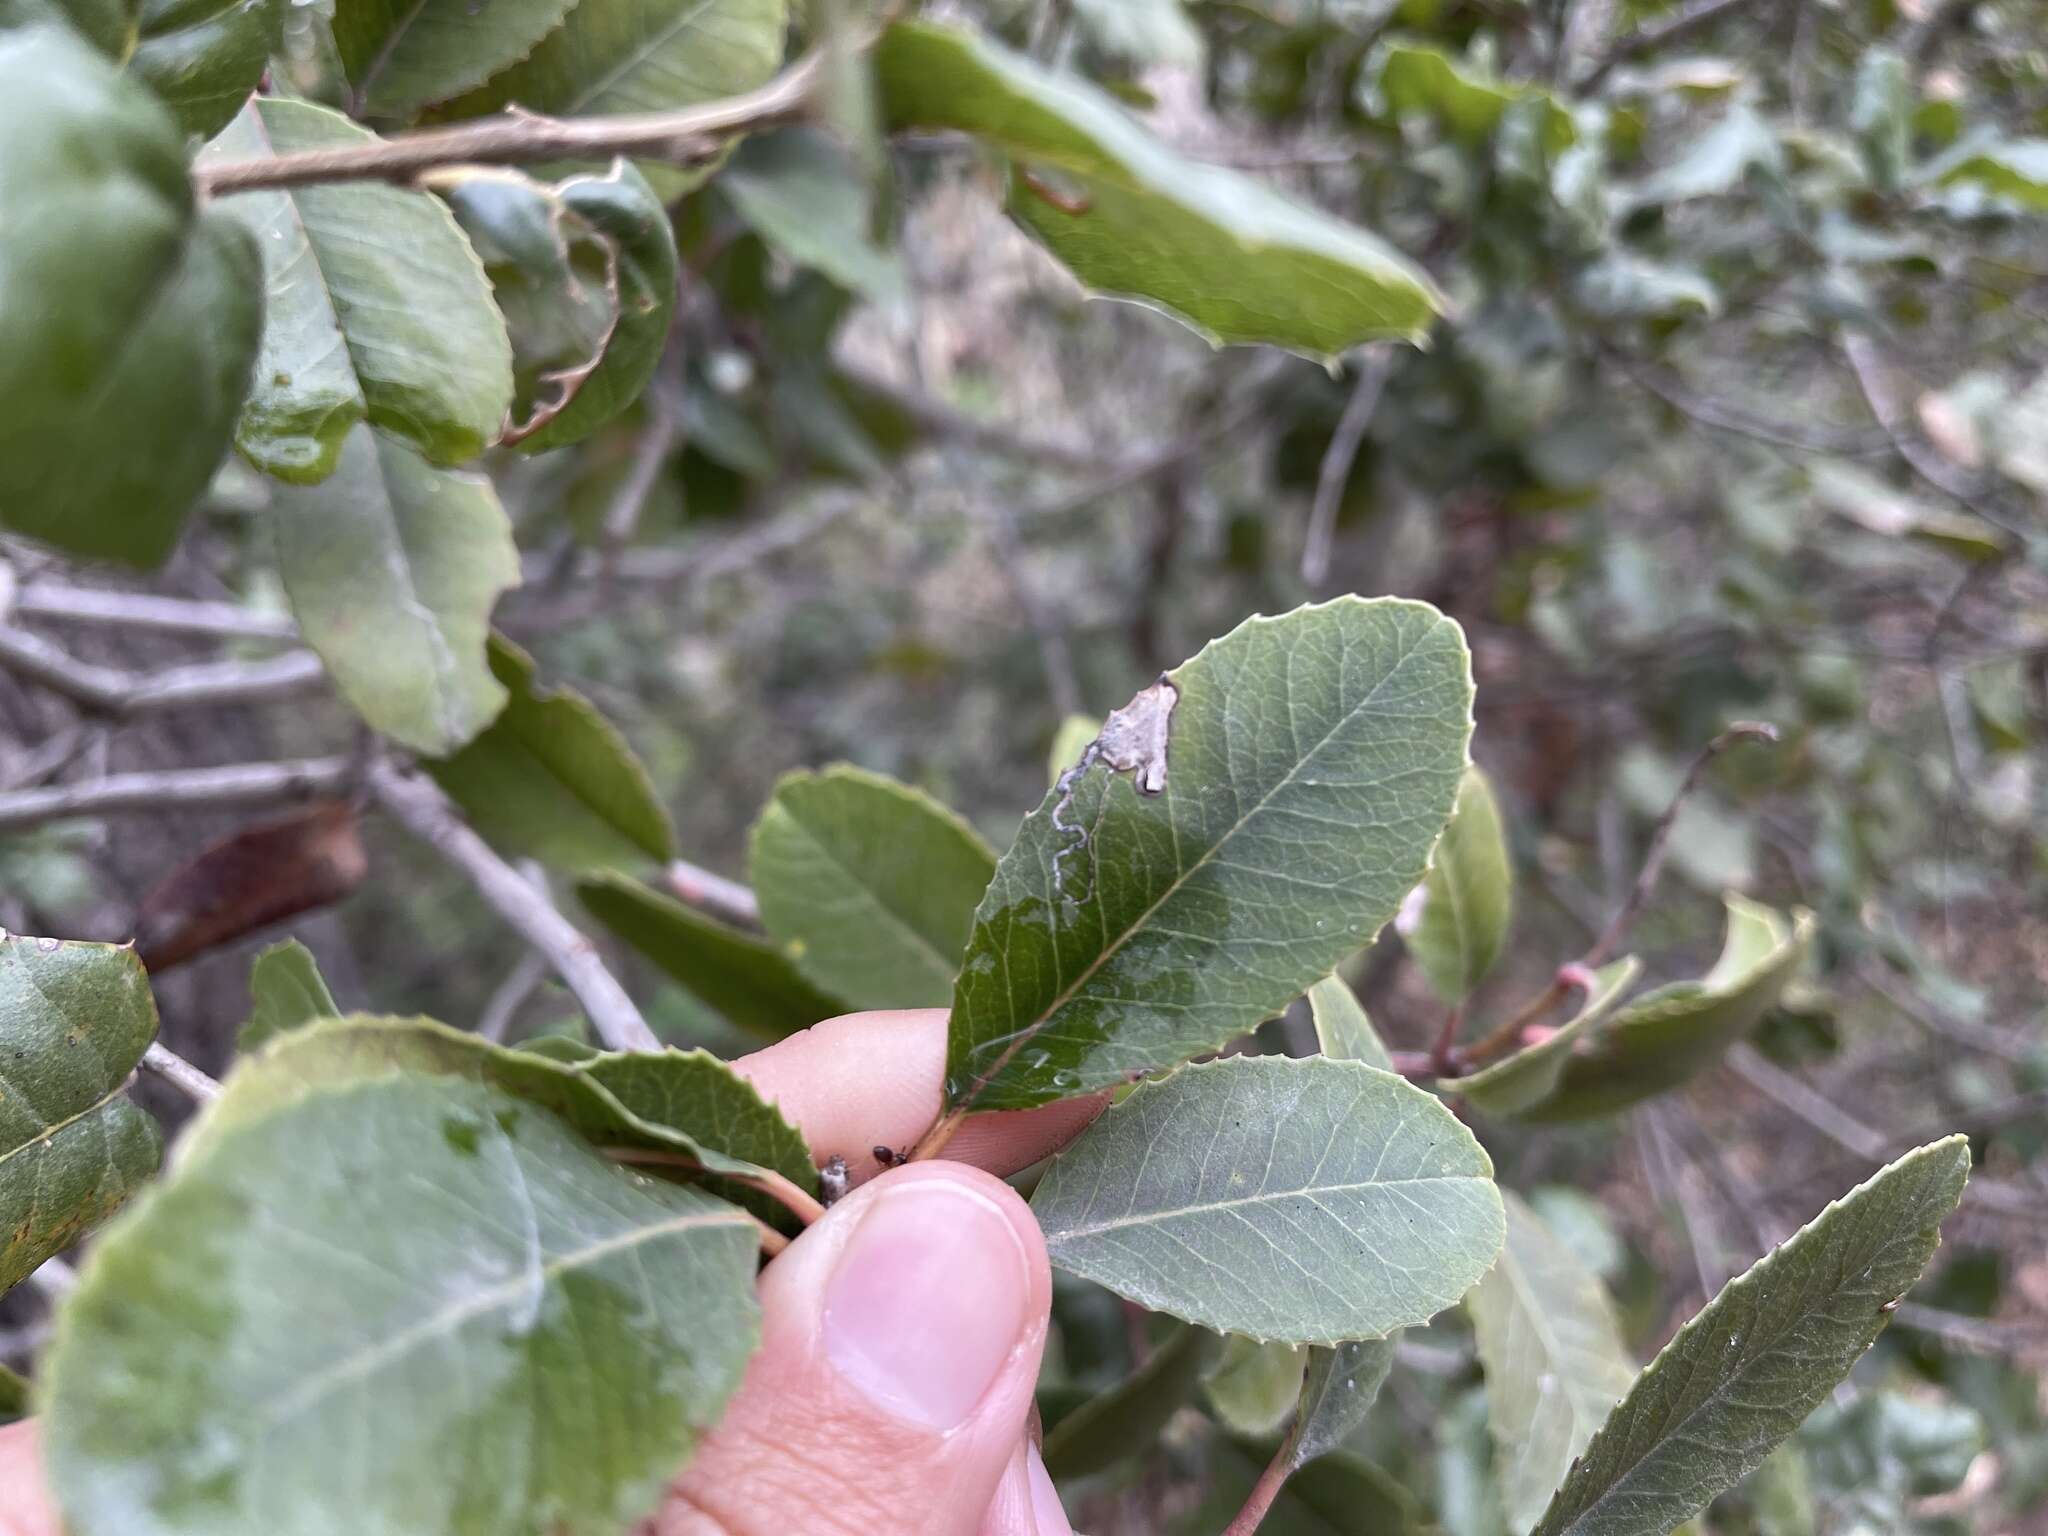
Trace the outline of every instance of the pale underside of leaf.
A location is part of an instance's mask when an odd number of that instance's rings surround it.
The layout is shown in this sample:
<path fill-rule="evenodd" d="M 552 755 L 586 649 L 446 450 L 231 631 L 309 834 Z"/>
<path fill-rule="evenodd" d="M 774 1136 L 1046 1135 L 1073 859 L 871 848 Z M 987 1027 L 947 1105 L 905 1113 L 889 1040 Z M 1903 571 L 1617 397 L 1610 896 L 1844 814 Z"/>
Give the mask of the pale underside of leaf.
<path fill-rule="evenodd" d="M 1502 1241 L 1501 1205 L 1485 1152 L 1431 1094 L 1361 1063 L 1240 1057 L 1192 1067 L 1139 1088 L 1103 1116 L 1056 1160 L 1032 1199 L 1054 1262 L 1148 1307 L 1254 1339 L 1323 1344 L 1378 1337 L 1429 1317 L 1458 1298 L 1487 1269 Z"/>
<path fill-rule="evenodd" d="M 1630 956 L 1592 972 L 1592 982 L 1576 1014 L 1547 1038 L 1525 1047 L 1490 1066 L 1447 1085 L 1487 1114 L 1512 1115 L 1534 1107 L 1552 1095 L 1580 1038 L 1595 1028 L 1618 1008 L 1642 970 L 1641 962 Z"/>
<path fill-rule="evenodd" d="M 1632 1382 L 1636 1371 L 1601 1283 L 1514 1193 L 1504 1190 L 1508 1231 L 1500 1258 L 1467 1299 L 1486 1382 L 1504 1505 L 1513 1530 L 1532 1527 L 1567 1471 Z"/>
<path fill-rule="evenodd" d="M 641 1178 L 606 1161 L 547 1113 L 481 1084 L 399 1076 L 315 1093 L 221 1134 L 101 1245 L 66 1313 L 48 1368 L 46 1441 L 52 1480 L 69 1528 L 83 1536 L 292 1531 L 317 1536 L 400 1530 L 432 1536 L 495 1530 L 523 1536 L 611 1536 L 648 1514 L 738 1381 L 758 1328 L 753 1292 L 756 1228 L 746 1215 L 693 1190 Z"/>

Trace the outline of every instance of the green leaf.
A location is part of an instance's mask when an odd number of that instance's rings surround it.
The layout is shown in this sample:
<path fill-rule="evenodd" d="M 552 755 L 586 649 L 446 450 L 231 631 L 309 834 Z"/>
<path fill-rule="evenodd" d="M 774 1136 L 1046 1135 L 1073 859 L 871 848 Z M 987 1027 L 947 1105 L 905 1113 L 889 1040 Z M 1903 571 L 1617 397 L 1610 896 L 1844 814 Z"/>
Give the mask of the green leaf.
<path fill-rule="evenodd" d="M 133 51 L 139 27 L 135 0 L 0 0 L 0 31 L 13 31 L 47 23 L 70 27 L 107 58 L 119 64 Z"/>
<path fill-rule="evenodd" d="M 1426 1319 L 1458 1299 L 1491 1263 L 1502 1241 L 1503 1217 L 1487 1154 L 1436 1098 L 1392 1075 L 1358 1063 L 1322 1058 L 1233 1057 L 1182 1069 L 1162 1081 L 1142 1083 L 1058 1156 L 1031 1201 L 1055 1264 L 1150 1308 L 1253 1339 L 1328 1344 L 1383 1335 Z"/>
<path fill-rule="evenodd" d="M 225 454 L 254 360 L 262 315 L 256 247 L 222 214 L 197 210 L 179 133 L 161 105 L 67 28 L 45 23 L 0 35 L 0 208 L 0 295 L 0 396 L 9 403 L 0 424 L 0 524 L 81 556 L 152 566 L 162 561 Z"/>
<path fill-rule="evenodd" d="M 1058 1480 L 1086 1477 L 1107 1469 L 1126 1457 L 1144 1455 L 1154 1449 L 1169 1419 L 1193 1398 L 1203 1376 L 1220 1356 L 1224 1344 L 1213 1334 L 1197 1328 L 1182 1328 L 1157 1348 L 1128 1377 L 1069 1412 L 1045 1438 L 1043 1453 L 1047 1471 Z"/>
<path fill-rule="evenodd" d="M 517 104 L 536 111 L 565 116 L 667 110 L 742 93 L 765 82 L 782 61 L 787 14 L 786 0 L 604 0 L 573 6 L 562 24 L 525 58 L 454 104 L 450 115 L 467 116 Z"/>
<path fill-rule="evenodd" d="M 618 159 L 604 175 L 576 176 L 550 187 L 511 170 L 472 167 L 452 169 L 436 180 L 481 257 L 511 335 L 514 359 L 513 423 L 504 438 L 529 453 L 578 442 L 624 411 L 643 391 L 660 359 L 676 303 L 679 263 L 669 215 L 641 172 Z"/>
<path fill-rule="evenodd" d="M 1658 206 L 1735 193 L 1754 169 L 1774 176 L 1783 171 L 1784 152 L 1769 124 L 1749 106 L 1737 103 L 1693 141 L 1679 157 L 1623 194 L 1629 207 Z"/>
<path fill-rule="evenodd" d="M 28 1379 L 4 1365 L 0 1365 L 0 1425 L 16 1422 L 28 1416 L 31 1410 L 30 1398 L 31 1384 Z"/>
<path fill-rule="evenodd" d="M 819 130 L 803 126 L 752 138 L 741 145 L 718 177 L 717 186 L 751 227 L 793 262 L 817 269 L 835 282 L 880 304 L 902 303 L 907 294 L 905 274 L 897 254 L 875 240 L 870 196 L 847 152 Z"/>
<path fill-rule="evenodd" d="M 243 1054 L 255 1051 L 279 1035 L 317 1019 L 339 1017 L 340 1012 L 311 952 L 296 939 L 273 944 L 259 953 L 252 964 L 250 979 L 252 1014 L 238 1035 L 237 1047 Z"/>
<path fill-rule="evenodd" d="M 316 485 L 278 487 L 271 510 L 280 573 L 304 639 L 321 657 L 341 694 L 371 726 L 402 744 L 433 756 L 453 752 L 489 724 L 509 698 L 485 660 L 490 614 L 499 594 L 519 582 L 518 557 L 506 516 L 486 478 L 435 468 L 402 441 L 360 424 L 347 435 L 333 475 Z"/>
<path fill-rule="evenodd" d="M 1468 656 L 1458 627 L 1425 604 L 1349 597 L 1273 619 L 1250 619 L 1140 696 L 1134 707 L 1176 693 L 1164 726 L 1163 793 L 1142 796 L 1103 765 L 1080 777 L 1067 804 L 1057 790 L 1026 820 L 983 899 L 955 994 L 949 1043 L 948 1098 L 953 1107 L 1019 1108 L 1097 1090 L 1211 1049 L 1257 1027 L 1369 940 L 1420 877 L 1464 775 L 1471 717 Z"/>
<path fill-rule="evenodd" d="M 203 137 L 216 133 L 239 113 L 280 45 L 285 8 L 281 0 L 141 0 L 138 43 L 128 61 L 130 71 L 146 81 L 171 110 L 183 131 Z"/>
<path fill-rule="evenodd" d="M 1272 1436 L 1290 1421 L 1300 1399 L 1310 1351 L 1280 1343 L 1259 1343 L 1235 1335 L 1226 1341 L 1222 1358 L 1203 1383 L 1203 1393 L 1213 1416 L 1232 1433 L 1260 1440 Z"/>
<path fill-rule="evenodd" d="M 501 848 L 576 873 L 669 860 L 674 856 L 672 824 L 646 771 L 622 735 L 585 698 L 567 687 L 549 689 L 537 683 L 534 659 L 495 632 L 486 647 L 490 672 L 509 694 L 508 702 L 491 724 L 453 756 L 424 766 L 463 810 L 474 829 Z"/>
<path fill-rule="evenodd" d="M 1437 48 L 1399 43 L 1388 48 L 1381 65 L 1378 88 L 1389 110 L 1399 116 L 1419 115 L 1440 122 L 1450 136 L 1469 147 L 1476 147 L 1492 135 L 1511 106 L 1524 101 L 1541 109 L 1543 149 L 1553 157 L 1573 145 L 1578 135 L 1570 113 L 1548 90 L 1507 80 L 1459 63 Z"/>
<path fill-rule="evenodd" d="M 1524 1113 L 1546 1102 L 1556 1091 L 1579 1040 L 1614 1012 L 1633 986 L 1643 966 L 1631 956 L 1611 963 L 1595 972 L 1577 1014 L 1546 1037 L 1481 1070 L 1445 1085 L 1488 1115 L 1507 1116 Z"/>
<path fill-rule="evenodd" d="M 1550 1497 L 1615 1404 L 1629 1391 L 1636 1371 L 1602 1284 L 1512 1191 L 1505 1191 L 1506 1240 L 1498 1261 L 1466 1299 L 1486 1383 L 1503 1498 L 1510 1527 L 1525 1531 L 1541 1516 Z"/>
<path fill-rule="evenodd" d="M 700 1191 L 638 1176 L 596 1154 L 554 1116 L 480 1082 L 400 1075 L 313 1093 L 219 1133 L 98 1246 L 61 1321 L 44 1380 L 46 1456 L 53 1490 L 74 1536 L 402 1531 L 424 1536 L 491 1531 L 536 1536 L 611 1536 L 649 1514 L 737 1385 L 758 1334 L 754 1221 Z"/>
<path fill-rule="evenodd" d="M 1341 1446 L 1363 1422 L 1393 1363 L 1395 1343 L 1392 1336 L 1309 1349 L 1289 1442 L 1291 1464 L 1296 1468 Z M 1356 1061 L 1389 1072 L 1393 1061 L 1352 989 L 1334 973 L 1309 989 L 1308 998 L 1320 1048 L 1331 1059 Z"/>
<path fill-rule="evenodd" d="M 766 929 L 798 971 L 819 987 L 857 1008 L 946 1007 L 981 897 L 995 869 L 995 855 L 963 819 L 913 787 L 855 768 L 840 765 L 818 773 L 793 773 L 780 780 L 753 833 L 750 870 Z"/>
<path fill-rule="evenodd" d="M 233 1091 L 179 1144 L 178 1160 L 197 1155 L 225 1132 L 313 1093 L 348 1083 L 400 1074 L 452 1076 L 487 1084 L 555 1114 L 595 1145 L 685 1155 L 710 1173 L 747 1176 L 769 1168 L 805 1190 L 816 1190 L 815 1168 L 803 1138 L 728 1065 L 705 1052 L 591 1053 L 569 1063 L 534 1052 L 503 1047 L 431 1020 L 351 1015 L 296 1030 L 239 1067 L 229 1083 Z M 721 1193 L 745 1198 L 734 1186 L 719 1184 Z"/>
<path fill-rule="evenodd" d="M 1432 856 L 1429 872 L 1396 923 L 1411 954 L 1438 995 L 1451 1004 L 1462 1003 L 1491 971 L 1503 947 L 1511 919 L 1513 872 L 1497 802 L 1486 776 L 1476 766 L 1468 768 L 1450 821 Z"/>
<path fill-rule="evenodd" d="M 1373 338 L 1421 339 L 1444 301 L 1426 274 L 1368 233 L 1298 204 L 1237 172 L 1183 158 L 1146 132 L 1103 91 L 1073 76 L 1055 73 L 974 33 L 933 23 L 906 21 L 891 26 L 877 47 L 876 66 L 886 120 L 893 129 L 954 129 L 974 134 L 1015 161 L 1009 212 L 1092 289 L 1164 308 L 1216 343 L 1268 343 L 1327 358 Z M 1030 187 L 1032 175 L 1058 183 L 1050 199 Z"/>
<path fill-rule="evenodd" d="M 4 1292 L 110 1215 L 155 1172 L 161 1143 L 155 1123 L 125 1096 L 125 1085 L 157 1031 L 157 1016 L 144 969 L 130 947 L 0 935 L 0 1146 L 0 1292 Z"/>
<path fill-rule="evenodd" d="M 463 0 L 335 0 L 332 23 L 336 53 L 352 93 L 352 116 L 409 119 L 431 104 L 446 101 L 485 83 L 493 74 L 520 61 L 561 24 L 576 0 L 495 0 L 487 9 Z"/>
<path fill-rule="evenodd" d="M 1912 118 L 1917 96 L 1908 60 L 1894 50 L 1880 47 L 1866 49 L 1859 58 L 1851 91 L 1850 127 L 1857 139 L 1874 185 L 1885 192 L 1895 189 L 1904 178 L 1911 155 L 1913 133 Z"/>
<path fill-rule="evenodd" d="M 1888 1307 L 1916 1281 L 1938 1244 L 1938 1226 L 1960 1200 L 1971 1162 L 1966 1139 L 1955 1136 L 1911 1152 L 1864 1183 L 1731 1283 L 1683 1328 L 1637 1380 L 1555 1495 L 1534 1536 L 1644 1536 L 1669 1531 L 1760 1464 L 1828 1395 L 1884 1328 Z"/>
<path fill-rule="evenodd" d="M 1358 1060 L 1382 1070 L 1392 1071 L 1392 1059 L 1352 988 L 1334 973 L 1313 985 L 1306 994 L 1321 1053 L 1336 1059 Z"/>
<path fill-rule="evenodd" d="M 510 347 L 481 266 L 444 204 L 424 193 L 364 181 L 242 193 L 222 201 L 224 209 L 253 233 L 262 249 L 270 312 L 254 387 L 236 434 L 241 449 L 259 468 L 288 481 L 311 484 L 333 473 L 350 430 L 364 419 L 405 439 L 436 464 L 455 464 L 474 458 L 498 436 L 512 400 Z M 298 100 L 264 98 L 251 103 L 200 155 L 201 164 L 373 142 L 375 137 L 329 109 Z"/>
<path fill-rule="evenodd" d="M 1336 1450 L 1362 1425 L 1394 1362 L 1395 1342 L 1392 1337 L 1349 1342 L 1326 1348 L 1311 1348 L 1289 1443 L 1291 1462 L 1297 1469 Z"/>
<path fill-rule="evenodd" d="M 579 884 L 578 895 L 594 917 L 735 1027 L 768 1039 L 778 1039 L 848 1010 L 844 1003 L 815 989 L 793 966 L 778 947 L 758 937 L 720 923 L 628 877 L 607 872 Z"/>
<path fill-rule="evenodd" d="M 1814 934 L 1813 914 L 1801 910 L 1789 926 L 1778 913 L 1731 894 L 1725 898 L 1729 926 L 1722 955 L 1706 978 L 1657 988 L 1634 1002 L 1568 1052 L 1554 1094 L 1521 1112 L 1537 1121 L 1573 1120 L 1612 1112 L 1677 1087 L 1719 1060 L 1729 1045 L 1747 1036 L 1773 1007 L 1803 961 Z"/>
<path fill-rule="evenodd" d="M 1976 185 L 2034 211 L 2048 211 L 2048 139 L 2011 139 L 1970 137 L 1926 167 L 1924 178 L 1936 186 Z"/>

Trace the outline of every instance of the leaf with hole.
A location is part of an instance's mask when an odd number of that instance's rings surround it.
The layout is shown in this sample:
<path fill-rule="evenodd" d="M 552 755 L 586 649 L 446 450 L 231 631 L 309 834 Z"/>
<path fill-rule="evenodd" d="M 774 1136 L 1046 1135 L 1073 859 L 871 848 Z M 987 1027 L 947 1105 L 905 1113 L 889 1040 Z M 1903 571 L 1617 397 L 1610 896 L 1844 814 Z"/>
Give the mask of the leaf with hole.
<path fill-rule="evenodd" d="M 1182 1069 L 1161 1081 L 1142 1083 L 1056 1158 L 1031 1200 L 1055 1264 L 1153 1310 L 1254 1339 L 1325 1345 L 1378 1337 L 1428 1318 L 1455 1301 L 1486 1271 L 1502 1243 L 1503 1211 L 1487 1154 L 1437 1099 L 1399 1078 L 1359 1063 L 1322 1058 L 1234 1057 Z"/>
<path fill-rule="evenodd" d="M 512 383 L 509 342 L 481 265 L 444 204 L 426 193 L 366 181 L 239 193 L 222 201 L 223 212 L 249 230 L 262 250 L 268 313 L 255 382 L 237 430 L 237 444 L 260 470 L 295 483 L 316 483 L 335 471 L 351 429 L 366 420 L 404 439 L 436 464 L 457 464 L 475 457 L 498 436 L 511 403 Z M 251 102 L 199 155 L 201 166 L 313 149 L 354 147 L 375 142 L 374 136 L 327 108 L 299 100 L 264 98 Z"/>
<path fill-rule="evenodd" d="M 122 1205 L 155 1171 L 161 1150 L 156 1124 L 126 1097 L 124 1088 L 158 1029 L 155 1007 L 142 965 L 128 947 L 0 934 L 0 1142 L 0 1293 L 17 1284 L 47 1259 L 63 1252 Z"/>
<path fill-rule="evenodd" d="M 1333 974 L 1312 985 L 1307 994 L 1313 1024 L 1322 1054 L 1337 1059 L 1358 1060 L 1382 1070 L 1392 1070 L 1392 1059 L 1352 988 L 1340 976 Z"/>
<path fill-rule="evenodd" d="M 257 351 L 264 313 L 256 245 L 224 212 L 199 209 L 186 168 L 183 138 L 158 100 L 63 26 L 50 22 L 0 34 L 0 209 L 0 394 L 9 404 L 0 424 L 0 524 L 75 555 L 153 567 L 163 561 L 225 454 Z"/>
<path fill-rule="evenodd" d="M 640 1176 L 597 1154 L 555 1116 L 485 1083 L 402 1073 L 309 1093 L 219 1130 L 94 1251 L 46 1361 L 44 1442 L 51 1483 L 68 1529 L 78 1536 L 403 1531 L 433 1536 L 489 1530 L 531 1536 L 612 1536 L 648 1515 L 737 1385 L 759 1331 L 754 1289 L 758 1229 L 747 1215 L 697 1190 Z"/>
<path fill-rule="evenodd" d="M 1729 1045 L 1747 1036 L 1777 1002 L 1803 962 L 1814 935 L 1813 914 L 1799 910 L 1790 924 L 1773 910 L 1731 894 L 1725 898 L 1729 922 L 1723 951 L 1712 970 L 1700 981 L 1673 983 L 1642 995 L 1594 1031 L 1580 1036 L 1566 1053 L 1553 1093 L 1517 1112 L 1537 1121 L 1571 1120 L 1610 1113 L 1677 1087 L 1719 1060 Z"/>
<path fill-rule="evenodd" d="M 253 1052 L 281 1034 L 318 1019 L 339 1017 L 341 1013 L 312 954 L 305 945 L 293 938 L 268 947 L 257 955 L 250 970 L 251 1014 L 237 1037 L 237 1049 L 244 1053 Z"/>
<path fill-rule="evenodd" d="M 510 696 L 486 664 L 490 614 L 500 593 L 518 584 L 520 567 L 508 520 L 488 479 L 437 468 L 398 438 L 360 424 L 347 435 L 333 475 L 315 485 L 280 485 L 271 508 L 279 571 L 305 641 L 320 655 L 341 694 L 372 728 L 423 753 L 440 756 L 463 746 L 493 720 Z"/>
<path fill-rule="evenodd" d="M 614 418 L 639 398 L 659 361 L 676 303 L 679 263 L 669 215 L 642 173 L 622 159 L 602 175 L 573 176 L 550 187 L 513 170 L 480 167 L 452 168 L 434 179 L 483 262 L 512 341 L 515 391 L 504 441 L 530 453 L 578 442 Z"/>
<path fill-rule="evenodd" d="M 1145 796 L 1105 764 L 1082 774 L 1069 797 L 1055 790 L 1024 823 L 983 899 L 953 998 L 946 1091 L 952 1107 L 1019 1108 L 1098 1090 L 1222 1045 L 1274 1015 L 1371 938 L 1422 874 L 1465 771 L 1471 716 L 1469 662 L 1460 629 L 1426 604 L 1344 598 L 1280 617 L 1251 619 L 1167 676 L 1177 698 L 1166 718 L 1163 792 Z"/>
<path fill-rule="evenodd" d="M 1939 1226 L 1961 1199 L 1971 1164 L 1967 1141 L 1953 1136 L 1910 1153 L 1866 1181 L 1735 1280 L 1679 1331 L 1609 1416 L 1536 1525 L 1535 1536 L 1652 1536 L 1669 1531 L 1755 1468 L 1824 1401 L 1885 1326 L 1891 1305 L 1915 1283 L 1937 1246 Z"/>
<path fill-rule="evenodd" d="M 1610 963 L 1591 974 L 1591 982 L 1576 1014 L 1567 1022 L 1494 1064 L 1445 1085 L 1488 1115 L 1511 1116 L 1535 1110 L 1557 1091 L 1578 1043 L 1619 1007 L 1643 969 L 1639 961 L 1631 957 Z"/>
<path fill-rule="evenodd" d="M 1055 72 L 968 30 L 922 21 L 902 21 L 888 28 L 876 50 L 876 68 L 886 121 L 892 129 L 942 129 L 971 133 L 1012 160 L 1010 213 L 1092 289 L 1162 308 L 1218 343 L 1269 343 L 1324 358 L 1374 338 L 1420 339 L 1444 301 L 1427 275 L 1375 236 L 1289 199 L 1239 172 L 1185 158 L 1147 132 L 1103 91 L 1075 76 Z"/>
<path fill-rule="evenodd" d="M 917 789 L 857 768 L 840 765 L 821 772 L 788 774 L 777 785 L 752 834 L 751 873 L 765 927 L 792 964 L 815 985 L 856 1008 L 943 1007 L 949 1003 L 979 902 L 995 868 L 995 855 L 963 819 Z"/>
<path fill-rule="evenodd" d="M 1486 1385 L 1503 1502 L 1511 1529 L 1528 1530 L 1614 1405 L 1628 1392 L 1636 1374 L 1611 1304 L 1599 1280 L 1517 1195 L 1503 1190 L 1507 1218 L 1506 1239 L 1497 1263 L 1466 1298 Z"/>
<path fill-rule="evenodd" d="M 1452 1004 L 1462 1003 L 1490 972 L 1503 947 L 1511 920 L 1513 872 L 1496 797 L 1486 776 L 1476 766 L 1468 769 L 1450 820 L 1432 856 L 1429 873 L 1405 905 L 1397 926 L 1411 955 L 1440 997 Z"/>
<path fill-rule="evenodd" d="M 711 919 L 662 893 L 622 875 L 607 872 L 579 884 L 579 898 L 596 919 L 737 1028 L 773 1041 L 847 1010 L 845 1003 L 816 989 L 771 942 Z"/>
<path fill-rule="evenodd" d="M 566 687 L 549 688 L 538 683 L 534 659 L 500 634 L 492 633 L 486 652 L 491 673 L 510 696 L 498 717 L 454 755 L 424 765 L 480 834 L 502 849 L 576 874 L 667 861 L 675 855 L 670 819 L 644 767 L 622 735 L 583 696 Z"/>

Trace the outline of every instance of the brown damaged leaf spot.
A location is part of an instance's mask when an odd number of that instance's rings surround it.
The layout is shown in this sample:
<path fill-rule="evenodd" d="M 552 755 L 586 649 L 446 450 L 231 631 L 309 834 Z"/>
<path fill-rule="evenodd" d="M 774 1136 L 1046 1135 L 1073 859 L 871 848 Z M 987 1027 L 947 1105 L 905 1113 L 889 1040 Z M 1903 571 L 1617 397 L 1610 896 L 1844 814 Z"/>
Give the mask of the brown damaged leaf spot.
<path fill-rule="evenodd" d="M 278 820 L 243 829 L 212 845 L 168 876 L 141 901 L 134 940 L 138 954 L 149 971 L 158 972 L 292 916 L 335 903 L 352 893 L 367 875 L 368 863 L 354 807 L 345 801 L 326 801 Z"/>

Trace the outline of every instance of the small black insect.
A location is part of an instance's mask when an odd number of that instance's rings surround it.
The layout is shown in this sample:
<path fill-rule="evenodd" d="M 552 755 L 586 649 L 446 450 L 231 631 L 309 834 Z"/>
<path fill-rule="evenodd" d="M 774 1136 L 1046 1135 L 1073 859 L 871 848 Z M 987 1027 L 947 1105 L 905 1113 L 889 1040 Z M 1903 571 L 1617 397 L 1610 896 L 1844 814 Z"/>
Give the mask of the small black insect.
<path fill-rule="evenodd" d="M 876 1145 L 871 1148 L 872 1155 L 880 1166 L 886 1170 L 907 1162 L 907 1154 L 898 1152 L 885 1145 Z"/>

